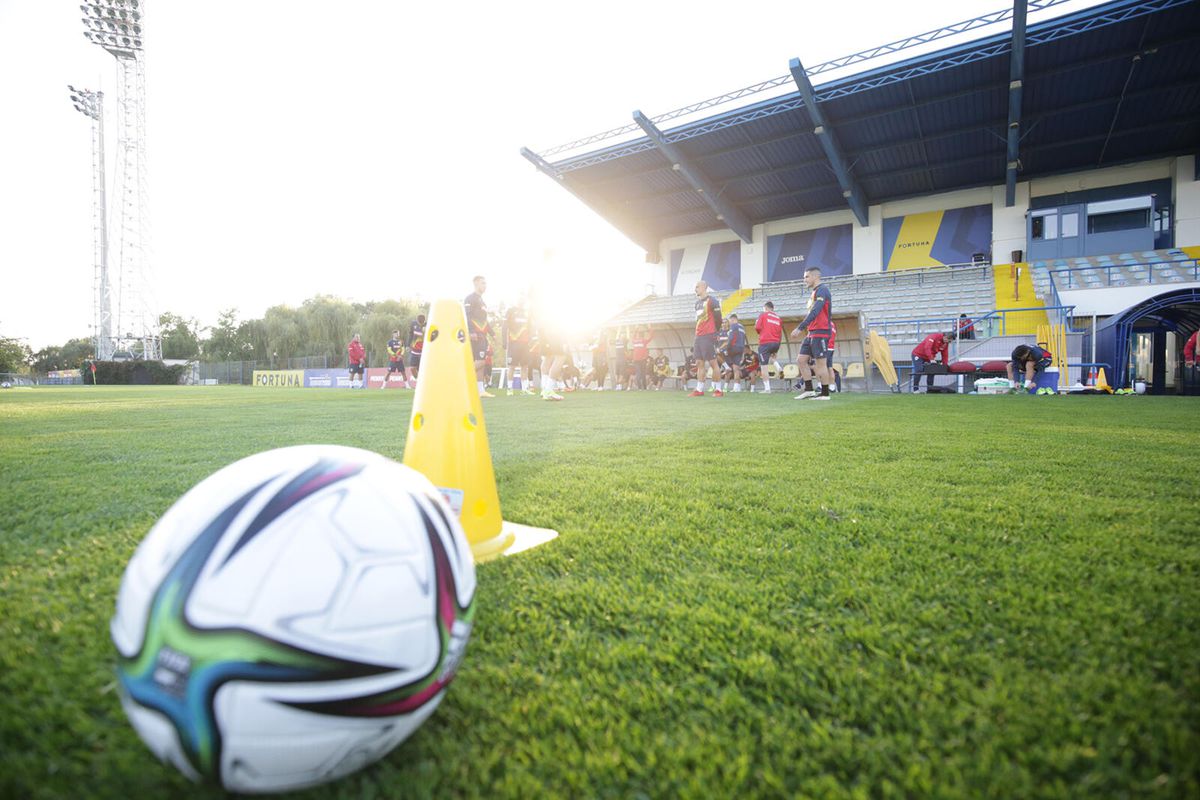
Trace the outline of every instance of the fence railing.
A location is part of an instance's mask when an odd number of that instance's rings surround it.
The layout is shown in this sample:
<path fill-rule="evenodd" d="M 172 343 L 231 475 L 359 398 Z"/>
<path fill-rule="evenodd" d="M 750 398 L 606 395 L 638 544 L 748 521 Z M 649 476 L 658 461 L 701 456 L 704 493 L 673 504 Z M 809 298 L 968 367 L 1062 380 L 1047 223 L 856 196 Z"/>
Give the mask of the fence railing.
<path fill-rule="evenodd" d="M 976 339 L 1023 333 L 1029 328 L 1036 330 L 1037 324 L 1044 324 L 1047 320 L 1055 324 L 1065 324 L 1069 319 L 1074 306 L 1055 305 L 994 310 L 974 319 L 971 329 Z M 868 326 L 886 338 L 921 339 L 933 333 L 957 331 L 961 318 L 956 315 L 947 315 L 912 319 L 870 321 Z"/>
<path fill-rule="evenodd" d="M 1058 268 L 1048 270 L 1052 290 L 1057 284 L 1060 288 L 1068 290 L 1162 283 L 1200 281 L 1200 262 L 1193 260 L 1173 262 L 1141 262 L 1132 264 Z"/>
<path fill-rule="evenodd" d="M 822 283 L 827 284 L 833 289 L 852 286 L 856 291 L 861 290 L 866 283 L 876 284 L 910 282 L 920 286 L 925 284 L 926 278 L 933 279 L 942 277 L 952 272 L 959 276 L 974 269 L 980 278 L 990 275 L 991 265 L 989 261 L 979 261 L 953 264 L 941 264 L 924 267 L 891 270 L 875 273 L 827 276 L 822 279 Z M 802 279 L 768 282 L 761 285 L 761 290 L 784 289 L 791 287 L 806 287 Z"/>
<path fill-rule="evenodd" d="M 977 338 L 1021 334 L 1031 326 L 1036 330 L 1037 325 L 1046 323 L 1067 325 L 1071 329 L 1070 324 L 1074 307 L 1059 304 L 1051 306 L 1004 309 L 997 309 L 976 320 Z"/>

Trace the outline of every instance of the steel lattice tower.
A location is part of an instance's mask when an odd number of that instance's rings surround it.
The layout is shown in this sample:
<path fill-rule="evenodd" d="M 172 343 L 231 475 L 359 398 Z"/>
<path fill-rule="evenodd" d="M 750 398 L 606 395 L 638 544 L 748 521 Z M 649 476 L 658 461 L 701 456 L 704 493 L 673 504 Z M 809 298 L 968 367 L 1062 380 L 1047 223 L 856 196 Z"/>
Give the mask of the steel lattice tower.
<path fill-rule="evenodd" d="M 107 258 L 108 250 L 104 135 L 103 112 L 103 93 L 69 86 L 71 100 L 77 110 L 91 119 L 93 190 L 94 298 L 93 311 L 93 343 L 95 358 L 102 361 L 111 360 L 115 347 L 112 332 L 112 307 Z"/>
<path fill-rule="evenodd" d="M 142 20 L 145 0 L 91 0 L 79 6 L 84 12 L 85 36 L 116 58 L 118 79 L 117 102 L 118 147 L 117 154 L 117 182 L 118 212 L 116 216 L 117 274 L 115 347 L 151 360 L 161 359 L 161 339 L 158 328 L 158 316 L 154 309 L 150 269 L 148 261 L 148 218 L 145 119 L 145 74 Z"/>

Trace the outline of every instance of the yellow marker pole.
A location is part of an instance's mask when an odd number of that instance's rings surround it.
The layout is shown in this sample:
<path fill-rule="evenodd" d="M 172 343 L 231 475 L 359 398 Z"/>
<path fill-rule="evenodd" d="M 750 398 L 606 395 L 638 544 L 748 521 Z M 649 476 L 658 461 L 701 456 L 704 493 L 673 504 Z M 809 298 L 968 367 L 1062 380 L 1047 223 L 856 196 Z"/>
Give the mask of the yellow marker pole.
<path fill-rule="evenodd" d="M 461 522 L 476 562 L 532 547 L 558 536 L 556 532 L 503 522 L 480 398 L 478 392 L 466 318 L 462 305 L 454 300 L 438 300 L 431 305 L 427 322 L 420 373 L 402 462 L 424 474 L 441 492 Z"/>

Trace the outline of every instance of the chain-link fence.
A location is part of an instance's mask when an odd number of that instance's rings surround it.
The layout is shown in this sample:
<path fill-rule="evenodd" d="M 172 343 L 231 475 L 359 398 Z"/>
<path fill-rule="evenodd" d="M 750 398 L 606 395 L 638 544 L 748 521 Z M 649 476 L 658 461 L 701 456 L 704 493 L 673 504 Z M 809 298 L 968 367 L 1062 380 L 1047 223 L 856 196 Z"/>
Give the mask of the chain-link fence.
<path fill-rule="evenodd" d="M 257 361 L 227 361 L 214 363 L 200 362 L 196 367 L 197 382 L 201 385 L 228 384 L 247 385 L 251 383 L 253 372 L 256 368 Z"/>
<path fill-rule="evenodd" d="M 322 355 L 273 360 L 257 360 L 216 362 L 200 362 L 196 368 L 196 382 L 202 385 L 251 385 L 254 370 L 284 370 L 321 369 L 328 368 L 329 357 Z"/>

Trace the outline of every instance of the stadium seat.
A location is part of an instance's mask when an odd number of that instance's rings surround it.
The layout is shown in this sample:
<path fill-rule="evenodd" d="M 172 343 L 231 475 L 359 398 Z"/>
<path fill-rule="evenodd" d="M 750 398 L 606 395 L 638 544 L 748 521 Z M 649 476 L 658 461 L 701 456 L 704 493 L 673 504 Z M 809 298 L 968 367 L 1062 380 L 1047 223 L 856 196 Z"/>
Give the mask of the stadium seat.
<path fill-rule="evenodd" d="M 846 365 L 844 373 L 844 377 L 850 379 L 861 378 L 865 378 L 864 364 L 861 362 L 851 362 Z"/>
<path fill-rule="evenodd" d="M 799 375 L 799 370 L 797 365 L 793 363 L 788 363 L 783 368 L 783 378 L 786 380 L 795 380 Z"/>

